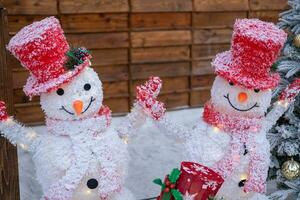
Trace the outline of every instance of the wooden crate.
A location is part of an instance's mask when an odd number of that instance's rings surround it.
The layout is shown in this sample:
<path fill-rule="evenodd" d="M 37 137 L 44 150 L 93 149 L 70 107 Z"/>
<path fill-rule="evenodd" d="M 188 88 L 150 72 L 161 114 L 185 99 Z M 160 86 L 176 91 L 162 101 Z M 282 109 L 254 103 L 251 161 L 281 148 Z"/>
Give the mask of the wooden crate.
<path fill-rule="evenodd" d="M 59 18 L 66 34 L 67 39 L 72 46 L 84 46 L 91 50 L 93 57 L 93 66 L 103 82 L 105 98 L 104 102 L 112 108 L 113 112 L 118 114 L 129 111 L 134 99 L 136 85 L 144 82 L 148 76 L 161 76 L 164 82 L 161 99 L 165 100 L 168 108 L 172 108 L 192 106 L 201 106 L 210 97 L 209 92 L 214 77 L 210 62 L 217 53 L 230 49 L 230 45 L 233 25 L 236 18 L 258 18 L 268 21 L 276 22 L 279 14 L 282 10 L 287 9 L 287 0 L 150 0 L 101 0 L 97 1 L 89 0 L 24 0 L 20 1 L 14 0 L 2 0 L 4 5 L 8 10 L 8 27 L 11 37 L 24 26 L 48 16 L 53 15 Z M 9 55 L 9 66 L 12 70 L 13 76 L 13 103 L 16 117 L 21 121 L 27 123 L 43 123 L 43 115 L 39 103 L 39 97 L 36 97 L 30 102 L 23 92 L 22 88 L 28 76 L 28 72 L 22 68 L 17 60 Z M 27 117 L 27 113 L 31 113 L 31 117 Z"/>

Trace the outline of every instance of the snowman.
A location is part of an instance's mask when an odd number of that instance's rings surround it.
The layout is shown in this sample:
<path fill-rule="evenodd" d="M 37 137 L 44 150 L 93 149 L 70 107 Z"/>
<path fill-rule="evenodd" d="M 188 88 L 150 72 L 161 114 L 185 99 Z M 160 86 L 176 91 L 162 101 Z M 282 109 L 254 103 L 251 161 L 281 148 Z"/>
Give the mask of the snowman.
<path fill-rule="evenodd" d="M 13 54 L 30 73 L 30 75 L 24 88 L 25 94 L 30 97 L 40 96 L 41 106 L 46 116 L 46 124 L 47 132 L 38 136 L 32 129 L 24 127 L 7 115 L 4 102 L 0 103 L 0 130 L 2 135 L 9 139 L 11 143 L 28 149 L 32 152 L 38 180 L 42 187 L 44 193 L 42 199 L 49 200 L 134 200 L 131 192 L 123 186 L 127 168 L 128 154 L 126 145 L 118 136 L 117 131 L 110 128 L 111 116 L 110 109 L 102 104 L 103 100 L 102 84 L 97 74 L 91 67 L 89 52 L 84 48 L 70 48 L 66 40 L 59 22 L 55 17 L 50 17 L 25 27 L 11 39 L 7 47 L 9 51 Z M 137 117 L 140 121 L 144 118 L 142 113 L 138 113 L 138 107 L 126 122 L 133 128 Z"/>
<path fill-rule="evenodd" d="M 211 90 L 211 100 L 206 103 L 202 118 L 191 130 L 187 130 L 178 124 L 172 123 L 164 114 L 164 108 L 151 93 L 142 88 L 138 97 L 140 101 L 144 103 L 144 108 L 148 110 L 148 115 L 152 117 L 156 125 L 171 137 L 175 136 L 185 141 L 185 159 L 205 165 L 217 172 L 224 178 L 224 183 L 216 196 L 229 200 L 237 200 L 248 199 L 257 200 L 268 199 L 265 195 L 267 175 L 270 161 L 270 147 L 266 136 L 267 132 L 277 120 L 286 110 L 289 104 L 292 103 L 300 88 L 300 81 L 298 80 L 288 88 L 281 96 L 279 101 L 275 103 L 272 110 L 267 114 L 267 110 L 270 106 L 272 94 L 271 89 L 276 87 L 280 79 L 278 74 L 270 72 L 271 65 L 275 62 L 286 39 L 286 33 L 278 28 L 273 24 L 254 19 L 243 19 L 235 21 L 231 49 L 216 56 L 212 63 L 216 73 L 216 77 Z"/>

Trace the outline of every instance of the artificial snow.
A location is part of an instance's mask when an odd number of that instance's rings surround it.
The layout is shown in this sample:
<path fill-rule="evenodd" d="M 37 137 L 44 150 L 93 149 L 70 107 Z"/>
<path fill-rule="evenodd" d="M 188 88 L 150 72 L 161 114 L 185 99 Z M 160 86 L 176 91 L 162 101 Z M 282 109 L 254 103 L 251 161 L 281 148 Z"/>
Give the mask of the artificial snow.
<path fill-rule="evenodd" d="M 172 169 L 176 167 L 180 168 L 180 163 L 182 160 L 183 154 L 182 156 L 183 148 L 182 141 L 172 137 L 166 137 L 164 133 L 160 130 L 149 120 L 139 131 L 137 136 L 129 141 L 128 147 L 131 158 L 129 165 L 129 176 L 126 181 L 125 186 L 133 192 L 137 199 L 141 199 L 158 196 L 160 192 L 160 188 L 156 185 L 152 183 L 152 180 L 156 178 L 164 178 Z M 26 152 L 19 148 L 18 154 L 19 158 L 20 185 L 21 195 L 21 200 L 39 200 L 42 194 L 42 190 L 37 181 L 33 164 L 30 153 Z M 186 128 L 198 123 L 202 115 L 202 109 L 196 108 L 198 109 L 189 109 L 177 111 L 167 112 L 167 116 L 174 122 L 179 122 Z M 126 117 L 113 117 L 112 123 L 112 127 L 118 126 Z M 45 126 L 41 126 L 37 127 L 33 127 L 40 135 L 46 130 Z M 268 183 L 268 192 L 274 192 L 275 188 L 275 183 Z"/>

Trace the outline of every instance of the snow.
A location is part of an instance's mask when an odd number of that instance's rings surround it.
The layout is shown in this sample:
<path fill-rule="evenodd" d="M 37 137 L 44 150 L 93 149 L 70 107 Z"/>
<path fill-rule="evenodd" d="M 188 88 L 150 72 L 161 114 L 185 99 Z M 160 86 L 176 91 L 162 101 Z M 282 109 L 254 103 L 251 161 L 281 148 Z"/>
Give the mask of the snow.
<path fill-rule="evenodd" d="M 150 122 L 147 122 L 140 130 L 138 135 L 130 140 L 129 141 L 129 150 L 131 158 L 132 158 L 129 165 L 129 175 L 126 181 L 126 185 L 135 195 L 137 199 L 141 199 L 145 198 L 154 197 L 158 195 L 161 189 L 156 185 L 152 183 L 152 180 L 156 178 L 163 178 L 167 174 L 175 167 L 180 167 L 180 163 L 182 160 L 182 152 L 183 150 L 182 141 L 166 136 Z M 18 153 L 19 157 L 20 184 L 21 196 L 21 200 L 39 200 L 42 193 L 42 191 L 36 180 L 34 166 L 29 153 L 19 149 Z M 167 112 L 167 115 L 175 122 L 180 122 L 184 126 L 188 126 L 195 125 L 201 116 L 202 114 L 202 109 L 197 108 L 195 109 L 190 109 Z M 113 117 L 112 122 L 112 126 L 116 126 L 121 123 L 124 117 Z M 41 133 L 45 130 L 45 126 L 40 126 L 36 127 L 32 127 L 39 133 Z M 275 190 L 275 183 L 268 184 L 269 192 Z"/>

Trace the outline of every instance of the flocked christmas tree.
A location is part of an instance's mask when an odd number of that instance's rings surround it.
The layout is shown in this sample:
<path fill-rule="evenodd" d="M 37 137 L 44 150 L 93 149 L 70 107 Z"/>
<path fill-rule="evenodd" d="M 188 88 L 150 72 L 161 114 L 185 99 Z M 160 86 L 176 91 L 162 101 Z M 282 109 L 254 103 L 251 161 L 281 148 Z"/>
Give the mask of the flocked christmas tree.
<path fill-rule="evenodd" d="M 295 199 L 300 200 L 300 142 L 300 97 L 298 96 L 293 104 L 291 104 L 288 110 L 280 119 L 270 132 L 268 135 L 271 145 L 272 157 L 272 161 L 269 174 L 269 178 L 273 179 L 275 178 L 278 184 L 278 191 L 272 194 L 273 199 Z M 285 30 L 289 33 L 289 37 L 286 43 L 281 56 L 275 65 L 276 69 L 281 75 L 282 80 L 280 85 L 275 93 L 275 96 L 277 94 L 296 78 L 300 78 L 300 0 L 288 0 L 291 9 L 280 14 L 279 27 Z"/>

